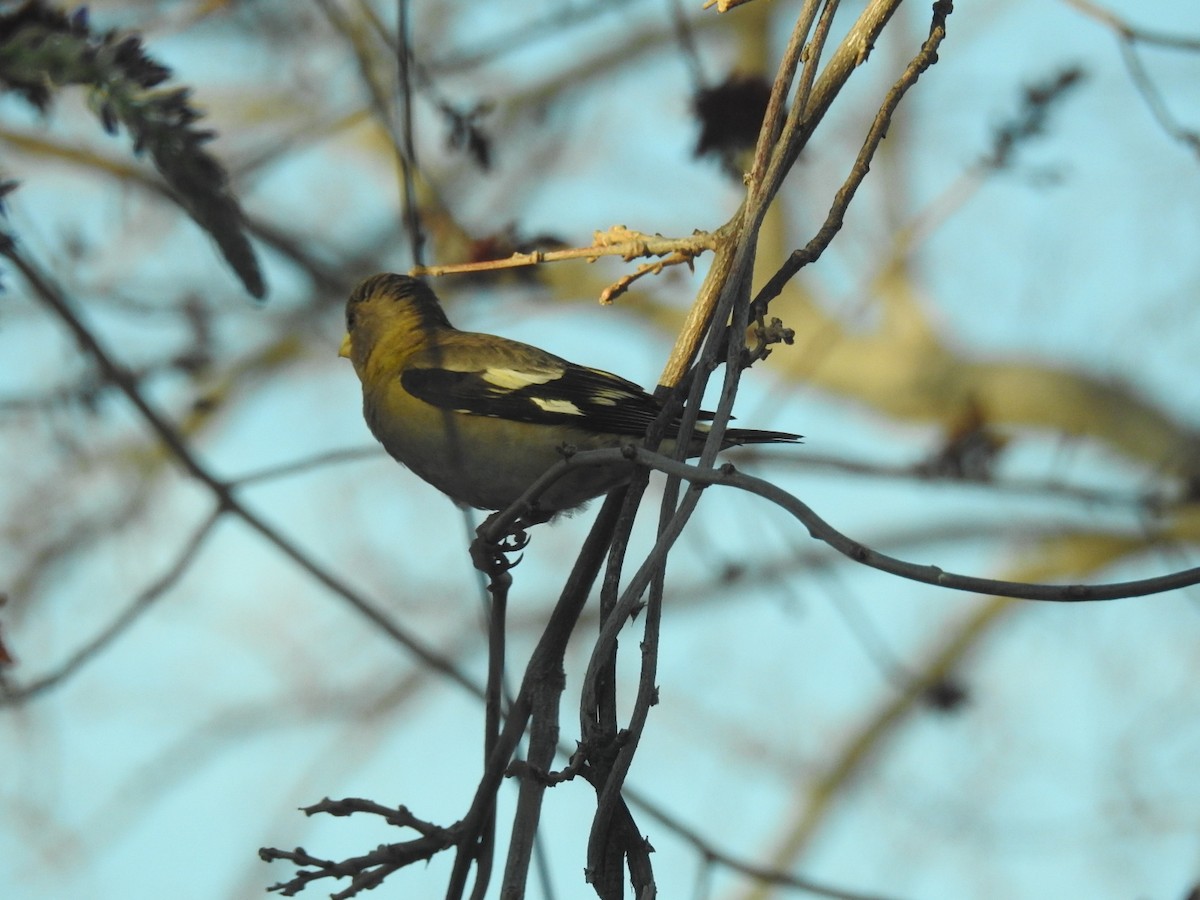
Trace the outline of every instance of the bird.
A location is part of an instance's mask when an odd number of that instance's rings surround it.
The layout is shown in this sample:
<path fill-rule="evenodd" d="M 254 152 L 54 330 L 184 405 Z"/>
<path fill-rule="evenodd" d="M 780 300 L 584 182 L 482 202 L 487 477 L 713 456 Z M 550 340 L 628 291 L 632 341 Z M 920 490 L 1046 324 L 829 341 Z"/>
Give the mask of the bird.
<path fill-rule="evenodd" d="M 486 510 L 506 510 L 550 467 L 574 452 L 638 444 L 664 404 L 635 383 L 610 372 L 576 364 L 537 347 L 495 335 L 462 331 L 450 324 L 434 291 L 422 280 L 401 274 L 379 273 L 362 280 L 351 292 L 346 308 L 346 331 L 338 355 L 350 359 L 362 386 L 364 418 L 371 432 L 391 456 L 459 505 Z M 535 525 L 572 510 L 630 480 L 634 464 L 623 462 L 572 469 L 543 492 L 523 521 Z M 729 428 L 721 449 L 736 445 L 796 443 L 802 436 L 785 432 Z M 669 425 L 659 452 L 673 453 L 679 430 L 678 417 Z M 707 425 L 698 423 L 688 455 L 699 455 Z"/>

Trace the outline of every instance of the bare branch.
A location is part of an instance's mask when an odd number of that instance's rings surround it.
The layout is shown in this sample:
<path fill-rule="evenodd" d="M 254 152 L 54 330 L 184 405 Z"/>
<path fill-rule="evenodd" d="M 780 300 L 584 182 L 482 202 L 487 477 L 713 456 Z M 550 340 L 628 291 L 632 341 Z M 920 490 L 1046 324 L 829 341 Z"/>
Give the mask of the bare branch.
<path fill-rule="evenodd" d="M 1130 581 L 1089 585 L 1077 584 L 1060 585 L 1016 582 L 957 574 L 934 566 L 918 565 L 875 551 L 837 530 L 796 497 L 768 481 L 739 472 L 730 464 L 714 469 L 697 466 L 669 458 L 634 445 L 628 445 L 618 450 L 597 450 L 581 452 L 556 464 L 532 485 L 514 508 L 533 503 L 552 484 L 576 466 L 609 465 L 625 460 L 685 480 L 698 489 L 717 484 L 733 487 L 762 497 L 781 507 L 803 523 L 813 538 L 823 541 L 851 560 L 906 579 L 941 587 L 981 594 L 1050 602 L 1095 602 L 1149 596 L 1200 584 L 1200 567 L 1185 569 L 1165 575 Z M 649 572 L 632 580 L 626 593 L 640 593 L 648 583 Z M 670 541 L 660 541 L 650 555 L 655 559 L 668 550 Z M 513 511 L 505 511 L 496 522 L 506 521 Z M 625 613 L 632 612 L 631 600 Z"/>

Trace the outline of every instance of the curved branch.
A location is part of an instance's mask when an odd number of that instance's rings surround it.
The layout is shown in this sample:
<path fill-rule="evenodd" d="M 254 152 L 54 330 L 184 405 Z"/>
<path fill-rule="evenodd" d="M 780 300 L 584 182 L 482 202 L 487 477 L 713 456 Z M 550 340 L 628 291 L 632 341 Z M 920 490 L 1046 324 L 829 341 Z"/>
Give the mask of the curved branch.
<path fill-rule="evenodd" d="M 876 551 L 837 530 L 797 497 L 766 480 L 737 471 L 731 463 L 716 469 L 708 469 L 675 460 L 633 445 L 619 449 L 581 452 L 557 464 L 535 482 L 517 504 L 496 517 L 506 519 L 534 500 L 572 468 L 582 465 L 611 465 L 624 460 L 683 479 L 697 486 L 723 485 L 761 496 L 787 511 L 804 524 L 813 538 L 824 542 L 851 560 L 902 578 L 939 587 L 981 594 L 1047 602 L 1096 602 L 1152 595 L 1200 584 L 1200 566 L 1150 578 L 1088 585 L 1080 584 L 1061 585 L 1007 581 L 953 573 L 932 565 L 920 565 Z"/>

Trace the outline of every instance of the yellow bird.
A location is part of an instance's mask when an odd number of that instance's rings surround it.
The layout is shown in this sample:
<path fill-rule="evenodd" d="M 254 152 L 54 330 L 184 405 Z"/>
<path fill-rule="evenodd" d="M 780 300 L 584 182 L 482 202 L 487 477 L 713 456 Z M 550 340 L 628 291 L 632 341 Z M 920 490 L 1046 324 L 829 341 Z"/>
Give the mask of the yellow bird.
<path fill-rule="evenodd" d="M 542 474 L 569 452 L 618 447 L 640 441 L 663 405 L 636 384 L 605 371 L 577 365 L 536 347 L 498 336 L 460 331 L 450 324 L 432 290 L 420 280 L 399 274 L 377 274 L 359 283 L 346 303 L 346 333 L 338 354 L 351 360 L 362 385 L 364 416 L 371 431 L 392 456 L 457 503 L 488 510 L 507 509 Z M 541 495 L 530 523 L 550 519 L 629 480 L 631 464 L 573 469 Z M 728 429 L 723 447 L 754 443 L 793 443 L 800 437 L 786 432 Z M 679 425 L 673 422 L 660 448 L 667 455 L 674 450 Z M 700 424 L 690 452 L 699 454 L 706 425 Z"/>

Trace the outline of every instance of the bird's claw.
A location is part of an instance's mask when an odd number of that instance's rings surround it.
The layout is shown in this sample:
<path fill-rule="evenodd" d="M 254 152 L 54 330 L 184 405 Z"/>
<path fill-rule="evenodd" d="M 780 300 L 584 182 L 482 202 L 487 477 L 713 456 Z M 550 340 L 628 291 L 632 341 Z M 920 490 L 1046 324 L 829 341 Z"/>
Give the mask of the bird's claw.
<path fill-rule="evenodd" d="M 492 546 L 497 551 L 503 553 L 518 552 L 524 550 L 530 542 L 530 538 L 524 528 L 519 527 L 509 534 L 504 536 Z"/>
<path fill-rule="evenodd" d="M 523 558 L 523 551 L 530 542 L 530 537 L 522 526 L 517 526 L 513 531 L 494 540 L 479 536 L 472 546 L 471 551 L 473 560 L 477 568 L 486 573 L 494 575 L 507 572 L 520 563 Z M 506 554 L 521 553 L 514 559 L 510 560 Z"/>

